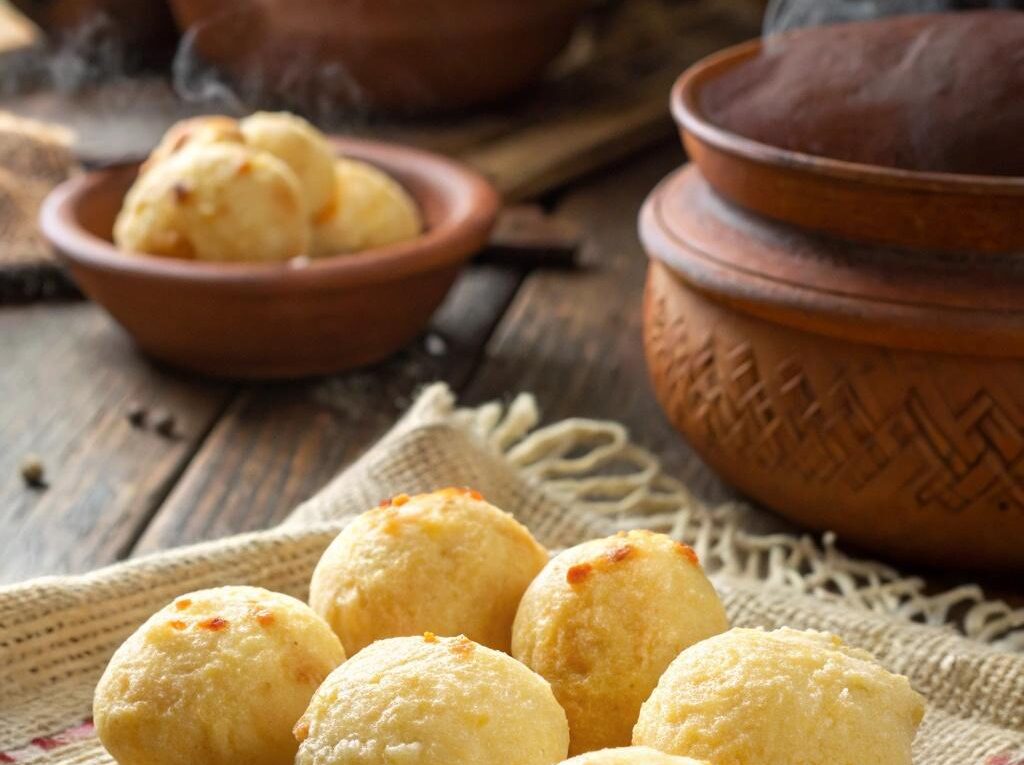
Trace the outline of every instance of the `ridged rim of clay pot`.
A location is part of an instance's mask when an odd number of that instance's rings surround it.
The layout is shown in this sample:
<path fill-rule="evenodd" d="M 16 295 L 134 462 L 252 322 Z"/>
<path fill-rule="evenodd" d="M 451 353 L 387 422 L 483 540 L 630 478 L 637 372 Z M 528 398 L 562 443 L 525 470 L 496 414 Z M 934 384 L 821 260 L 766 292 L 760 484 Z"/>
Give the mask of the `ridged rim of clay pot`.
<path fill-rule="evenodd" d="M 858 291 L 816 284 L 814 278 L 794 267 L 787 278 L 772 267 L 758 267 L 758 262 L 774 266 L 784 262 L 798 263 L 801 250 L 820 240 L 814 234 L 732 207 L 732 215 L 746 216 L 755 228 L 736 225 L 729 230 L 731 237 L 715 240 L 714 247 L 699 244 L 699 238 L 672 219 L 673 212 L 665 205 L 687 206 L 682 186 L 696 178 L 706 184 L 695 165 L 685 165 L 662 180 L 646 198 L 638 218 L 639 236 L 647 256 L 664 264 L 689 285 L 716 300 L 761 320 L 825 336 L 878 346 L 984 357 L 1024 358 L 1024 302 L 986 307 L 982 284 L 964 283 L 965 294 L 976 298 L 973 303 L 955 295 L 945 302 L 927 294 L 895 296 L 867 286 Z M 757 238 L 756 230 L 790 227 L 797 238 L 805 240 L 796 252 L 770 238 Z M 892 252 L 887 248 L 850 242 L 845 257 L 848 263 L 856 262 L 857 251 Z M 718 217 L 696 206 L 689 225 L 703 226 Z M 911 285 L 910 268 L 893 258 L 901 270 L 895 273 L 902 282 Z M 1024 276 L 1019 276 L 1012 282 L 1006 282 L 1011 293 Z M 744 253 L 761 253 L 752 259 Z"/>
<path fill-rule="evenodd" d="M 444 217 L 415 239 L 361 252 L 310 259 L 299 267 L 292 263 L 236 263 L 202 262 L 123 252 L 111 242 L 84 229 L 76 219 L 76 206 L 100 184 L 108 183 L 114 173 L 123 173 L 134 164 L 95 171 L 69 179 L 52 191 L 42 205 L 39 218 L 42 231 L 63 258 L 94 271 L 125 273 L 141 278 L 259 293 L 329 289 L 390 281 L 459 264 L 469 258 L 485 238 L 500 208 L 500 195 L 482 175 L 460 163 L 429 152 L 400 145 L 347 137 L 336 137 L 331 140 L 341 153 L 379 166 L 402 182 L 414 182 L 447 199 Z"/>
<path fill-rule="evenodd" d="M 703 142 L 725 152 L 769 166 L 799 170 L 819 176 L 860 182 L 873 187 L 895 187 L 933 192 L 990 195 L 994 192 L 1024 197 L 1024 177 L 949 173 L 945 172 L 919 171 L 854 162 L 782 148 L 745 137 L 714 124 L 704 114 L 699 102 L 701 88 L 711 79 L 726 69 L 731 69 L 758 54 L 762 48 L 763 40 L 755 39 L 724 49 L 693 64 L 674 83 L 671 93 L 670 106 L 674 118 L 681 127 Z"/>

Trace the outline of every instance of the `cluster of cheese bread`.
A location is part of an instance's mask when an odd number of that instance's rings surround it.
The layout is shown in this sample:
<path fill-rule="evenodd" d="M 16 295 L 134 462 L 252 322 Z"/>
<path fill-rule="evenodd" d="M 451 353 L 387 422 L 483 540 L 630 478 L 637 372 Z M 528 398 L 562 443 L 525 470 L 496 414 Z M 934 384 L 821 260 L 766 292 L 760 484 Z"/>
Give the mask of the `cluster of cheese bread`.
<path fill-rule="evenodd" d="M 325 136 L 303 118 L 287 113 L 257 113 L 239 121 L 225 116 L 201 116 L 173 125 L 142 167 L 138 178 L 126 196 L 114 227 L 114 242 L 128 252 L 207 261 L 282 261 L 304 255 L 320 257 L 354 252 L 410 239 L 420 234 L 424 225 L 417 204 L 397 181 L 370 164 L 349 158 L 338 158 Z"/>
<path fill-rule="evenodd" d="M 312 577 L 308 603 L 255 587 L 222 587 L 183 595 L 152 616 L 116 651 L 96 689 L 93 718 L 102 743 L 121 765 L 287 765 L 552 765 L 562 762 L 578 765 L 911 765 L 911 746 L 924 704 L 905 678 L 885 671 L 871 656 L 826 633 L 730 629 L 725 610 L 692 549 L 662 534 L 632 530 L 570 548 L 552 558 L 523 525 L 470 489 L 451 488 L 416 496 L 397 495 L 354 519 L 325 551 Z"/>

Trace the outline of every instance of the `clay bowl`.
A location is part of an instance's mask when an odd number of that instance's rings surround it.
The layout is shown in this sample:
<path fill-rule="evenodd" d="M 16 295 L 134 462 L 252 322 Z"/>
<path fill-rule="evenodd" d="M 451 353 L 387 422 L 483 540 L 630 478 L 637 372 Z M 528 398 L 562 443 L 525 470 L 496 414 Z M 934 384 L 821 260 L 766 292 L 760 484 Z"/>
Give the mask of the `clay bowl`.
<path fill-rule="evenodd" d="M 1000 253 L 1024 250 L 1024 98 L 1024 12 L 983 11 L 968 13 L 909 16 L 795 31 L 733 47 L 697 63 L 680 78 L 672 93 L 672 108 L 689 155 L 720 194 L 752 211 L 805 228 L 859 240 L 944 252 Z"/>
<path fill-rule="evenodd" d="M 75 177 L 55 189 L 45 202 L 40 215 L 41 228 L 68 266 L 78 286 L 117 320 L 145 353 L 176 366 L 213 376 L 233 378 L 293 378 L 334 372 L 382 360 L 418 336 L 445 296 L 464 262 L 485 244 L 499 206 L 498 195 L 482 177 L 455 162 L 411 148 L 349 138 L 334 141 L 341 153 L 376 164 L 402 182 L 418 202 L 425 218 L 427 231 L 415 240 L 355 254 L 312 260 L 306 265 L 201 263 L 120 252 L 111 242 L 112 224 L 138 169 L 134 164 Z"/>
<path fill-rule="evenodd" d="M 188 33 L 202 58 L 229 72 L 240 84 L 255 82 L 271 94 L 293 101 L 346 103 L 394 112 L 416 112 L 457 109 L 500 99 L 533 84 L 566 43 L 588 0 L 418 0 L 325 0 L 225 2 L 221 0 L 171 0 L 178 26 Z"/>
<path fill-rule="evenodd" d="M 656 394 L 671 421 L 720 474 L 747 495 L 808 528 L 837 531 L 841 540 L 885 556 L 938 566 L 1016 572 L 1024 570 L 1024 349 L 1024 177 L 896 168 L 819 156 L 756 141 L 712 122 L 702 110 L 702 92 L 759 51 L 759 42 L 712 57 L 684 75 L 673 93 L 673 105 L 694 163 L 670 176 L 651 194 L 640 216 L 640 233 L 651 260 L 645 302 L 645 350 Z"/>

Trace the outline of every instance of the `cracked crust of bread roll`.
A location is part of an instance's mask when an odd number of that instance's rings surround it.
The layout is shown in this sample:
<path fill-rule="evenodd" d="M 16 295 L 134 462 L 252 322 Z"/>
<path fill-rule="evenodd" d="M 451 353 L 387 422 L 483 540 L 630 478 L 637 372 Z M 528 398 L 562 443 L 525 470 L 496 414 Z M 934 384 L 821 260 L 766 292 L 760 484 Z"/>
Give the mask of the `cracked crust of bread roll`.
<path fill-rule="evenodd" d="M 294 598 L 255 587 L 229 586 L 184 594 L 153 615 L 117 649 L 101 678 L 94 695 L 94 723 L 101 742 L 120 765 L 237 765 L 279 765 L 292 762 L 298 747 L 291 732 L 320 683 L 346 658 L 342 646 L 326 624 L 305 604 Z"/>
<path fill-rule="evenodd" d="M 188 147 L 163 161 L 139 177 L 129 191 L 114 226 L 114 240 L 119 248 L 131 252 L 186 259 L 233 262 L 280 262 L 306 253 L 309 243 L 309 231 L 299 186 L 289 169 L 273 156 L 231 143 L 218 143 Z"/>
<path fill-rule="evenodd" d="M 341 532 L 324 553 L 312 576 L 309 604 L 330 623 L 351 655 L 378 639 L 434 632 L 440 635 L 464 635 L 484 645 L 503 651 L 509 650 L 512 624 L 522 593 L 548 560 L 547 552 L 519 522 L 470 489 L 450 488 L 416 496 L 398 495 L 356 518 Z"/>
<path fill-rule="evenodd" d="M 245 140 L 237 120 L 223 115 L 203 115 L 179 121 L 170 127 L 142 166 L 140 172 L 145 173 L 165 160 L 191 146 L 205 145 L 220 143 L 244 144 Z"/>
<path fill-rule="evenodd" d="M 257 150 L 267 152 L 284 162 L 295 175 L 301 188 L 308 219 L 317 219 L 333 204 L 335 191 L 335 153 L 325 136 L 310 123 L 301 117 L 287 112 L 258 112 L 240 121 L 240 128 L 247 145 Z"/>
<path fill-rule="evenodd" d="M 522 600 L 513 628 L 512 655 L 549 680 L 570 721 L 572 754 L 628 745 L 641 707 L 672 660 L 686 647 L 730 628 L 724 607 L 691 548 L 664 535 L 646 531 L 631 531 L 577 545 L 556 556 L 530 586 Z"/>
<path fill-rule="evenodd" d="M 316 258 L 365 250 L 412 239 L 418 236 L 423 230 L 422 216 L 416 203 L 407 191 L 394 179 L 368 163 L 347 158 L 336 161 L 336 192 L 334 202 L 314 223 L 312 252 Z"/>
<path fill-rule="evenodd" d="M 316 693 L 294 732 L 301 743 L 294 765 L 366 765 L 373 763 L 428 765 L 551 765 L 565 758 L 569 737 L 566 718 L 545 681 L 508 655 L 474 643 L 463 636 L 444 638 L 428 633 L 423 636 L 387 639 L 368 646 L 331 674 Z"/>
<path fill-rule="evenodd" d="M 888 672 L 867 652 L 845 645 L 838 637 L 825 633 L 784 628 L 773 632 L 737 628 L 687 648 L 669 667 L 644 705 L 634 732 L 634 743 L 667 752 L 708 759 L 716 765 L 793 765 L 864 765 L 911 765 L 911 746 L 924 712 L 924 703 L 905 677 Z"/>

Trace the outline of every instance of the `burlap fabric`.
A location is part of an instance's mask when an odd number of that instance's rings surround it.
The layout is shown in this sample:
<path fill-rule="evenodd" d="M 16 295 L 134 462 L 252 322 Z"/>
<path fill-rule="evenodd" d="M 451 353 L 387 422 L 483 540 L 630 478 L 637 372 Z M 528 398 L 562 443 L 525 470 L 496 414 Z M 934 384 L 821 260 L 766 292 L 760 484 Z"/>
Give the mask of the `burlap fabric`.
<path fill-rule="evenodd" d="M 535 430 L 537 413 L 530 397 L 520 397 L 508 407 L 493 406 L 457 411 L 447 390 L 437 385 L 428 390 L 388 436 L 277 529 L 179 549 L 76 577 L 43 578 L 0 591 L 0 762 L 109 763 L 88 725 L 93 687 L 112 651 L 141 621 L 180 592 L 213 585 L 248 583 L 304 597 L 311 572 L 319 555 L 348 517 L 399 491 L 419 491 L 450 484 L 476 486 L 495 503 L 515 513 L 549 547 L 558 548 L 629 526 L 667 529 L 694 546 L 713 575 L 735 625 L 828 629 L 875 653 L 887 667 L 908 675 L 930 704 L 916 747 L 916 765 L 1017 765 L 1024 757 L 1024 656 L 1019 652 L 1024 615 L 983 599 L 973 588 L 926 598 L 920 584 L 884 566 L 845 557 L 833 549 L 788 536 L 759 537 L 744 530 L 744 509 L 734 506 L 711 509 L 700 506 L 678 485 L 660 473 L 652 457 L 634 447 L 616 424 L 574 420 Z"/>
<path fill-rule="evenodd" d="M 22 118 L 0 111 L 0 303 L 78 294 L 66 271 L 57 261 L 51 247 L 40 232 L 37 221 L 42 202 L 52 189 L 77 170 L 77 163 L 71 154 L 71 133 L 59 127 Z"/>

